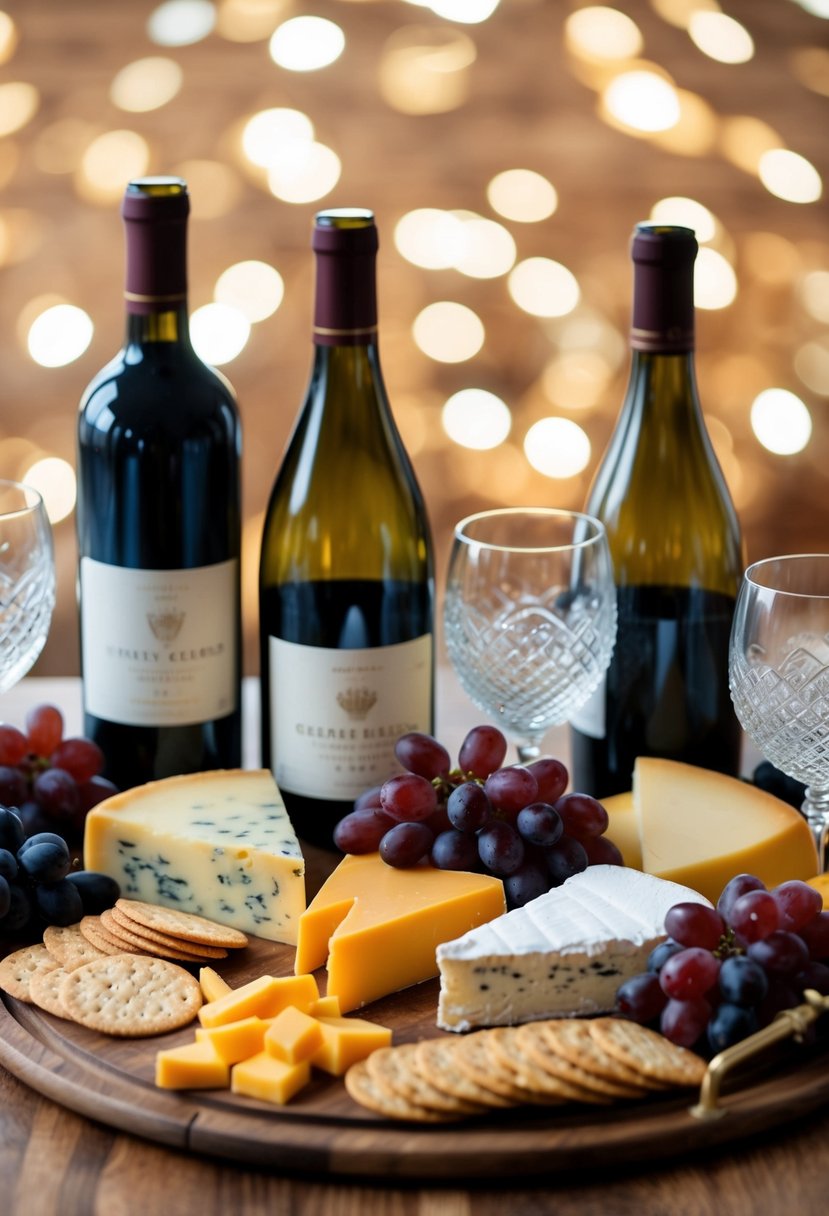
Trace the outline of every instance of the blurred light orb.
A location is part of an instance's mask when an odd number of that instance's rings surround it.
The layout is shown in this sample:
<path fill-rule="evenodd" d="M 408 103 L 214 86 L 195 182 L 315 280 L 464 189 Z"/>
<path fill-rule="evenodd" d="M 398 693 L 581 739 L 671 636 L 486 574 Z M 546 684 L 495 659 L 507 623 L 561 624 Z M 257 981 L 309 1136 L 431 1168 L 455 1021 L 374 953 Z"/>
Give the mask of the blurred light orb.
<path fill-rule="evenodd" d="M 799 48 L 790 53 L 789 60 L 795 77 L 807 88 L 823 96 L 829 96 L 829 49 L 815 46 L 808 46 Z"/>
<path fill-rule="evenodd" d="M 29 354 L 36 363 L 44 367 L 61 367 L 73 362 L 83 355 L 89 346 L 95 329 L 91 318 L 83 309 L 69 304 L 57 304 L 40 313 L 28 329 L 27 343 Z"/>
<path fill-rule="evenodd" d="M 123 110 L 131 112 L 147 112 L 161 107 L 173 99 L 180 90 L 183 82 L 183 72 L 179 64 L 171 59 L 159 56 L 145 58 L 132 62 L 118 72 L 110 87 L 110 97 L 114 105 Z"/>
<path fill-rule="evenodd" d="M 487 390 L 476 388 L 467 388 L 455 393 L 445 402 L 442 412 L 442 424 L 447 435 L 455 442 L 464 447 L 475 450 L 490 450 L 500 445 L 509 435 L 512 420 L 509 408 L 503 400 Z"/>
<path fill-rule="evenodd" d="M 728 307 L 736 299 L 738 285 L 736 274 L 728 261 L 714 249 L 704 247 L 699 249 L 694 269 L 694 302 L 696 307 L 707 310 L 716 310 Z"/>
<path fill-rule="evenodd" d="M 291 0 L 220 0 L 217 14 L 216 31 L 220 36 L 228 40 L 241 43 L 258 41 L 269 38 L 274 29 L 276 23 L 283 15 Z"/>
<path fill-rule="evenodd" d="M 99 132 L 90 122 L 68 116 L 57 120 L 42 128 L 34 140 L 32 151 L 36 166 L 42 172 L 53 174 L 62 174 L 75 172 L 80 162 L 84 151 Z"/>
<path fill-rule="evenodd" d="M 474 357 L 483 346 L 485 335 L 483 323 L 473 310 L 459 303 L 447 301 L 439 301 L 425 307 L 417 316 L 413 324 L 413 335 L 415 343 L 424 354 L 437 361 L 447 363 L 459 363 Z"/>
<path fill-rule="evenodd" d="M 336 153 L 325 145 L 313 141 L 297 140 L 283 145 L 268 171 L 268 185 L 275 197 L 292 204 L 303 204 L 322 198 L 336 186 L 341 174 L 341 162 Z"/>
<path fill-rule="evenodd" d="M 488 19 L 498 7 L 500 0 L 429 0 L 428 6 L 437 15 L 451 21 L 472 24 L 478 24 Z"/>
<path fill-rule="evenodd" d="M 661 198 L 651 209 L 650 218 L 654 223 L 684 226 L 693 229 L 699 242 L 704 243 L 712 239 L 716 234 L 717 222 L 710 210 L 696 200 L 680 196 Z"/>
<path fill-rule="evenodd" d="M 764 153 L 760 158 L 758 170 L 762 183 L 771 194 L 786 201 L 802 204 L 818 201 L 822 194 L 822 182 L 819 174 L 812 164 L 803 156 L 783 148 L 775 148 Z"/>
<path fill-rule="evenodd" d="M 75 506 L 77 494 L 76 475 L 70 463 L 57 457 L 47 457 L 39 460 L 29 467 L 22 479 L 41 494 L 48 517 L 52 524 L 56 524 L 70 515 Z"/>
<path fill-rule="evenodd" d="M 192 344 L 198 356 L 208 365 L 217 366 L 228 363 L 239 355 L 247 343 L 250 333 L 250 323 L 240 310 L 223 303 L 210 303 L 195 310 L 190 317 L 190 335 Z"/>
<path fill-rule="evenodd" d="M 267 263 L 256 260 L 249 260 L 233 264 L 219 276 L 214 291 L 214 297 L 217 302 L 236 309 L 251 323 L 260 322 L 277 311 L 284 296 L 284 282 L 278 271 Z"/>
<path fill-rule="evenodd" d="M 564 28 L 566 46 L 574 55 L 591 60 L 616 60 L 632 58 L 638 55 L 643 47 L 643 38 L 638 26 L 629 16 L 617 9 L 605 6 L 590 6 L 573 12 L 566 18 Z"/>
<path fill-rule="evenodd" d="M 829 324 L 829 271 L 823 270 L 816 270 L 808 273 L 804 276 L 799 285 L 799 295 L 804 308 L 816 320 Z"/>
<path fill-rule="evenodd" d="M 604 107 L 618 122 L 634 130 L 645 132 L 665 131 L 676 125 L 680 117 L 680 106 L 676 91 L 672 84 L 662 76 L 646 69 L 619 73 L 604 89 L 602 99 Z"/>
<path fill-rule="evenodd" d="M 570 270 L 558 262 L 542 257 L 532 257 L 517 264 L 511 272 L 508 281 L 508 289 L 513 300 L 523 311 L 538 317 L 560 317 L 572 312 L 579 303 L 580 289 L 577 280 Z"/>
<path fill-rule="evenodd" d="M 591 445 L 587 434 L 576 422 L 560 417 L 547 417 L 536 422 L 529 428 L 524 441 L 524 451 L 529 462 L 537 471 L 550 478 L 564 479 L 579 475 L 587 466 L 591 457 Z"/>
<path fill-rule="evenodd" d="M 684 89 L 675 89 L 679 110 L 679 118 L 673 126 L 666 130 L 648 133 L 651 142 L 676 154 L 691 157 L 707 155 L 715 146 L 719 130 L 719 119 L 709 102 L 698 94 Z"/>
<path fill-rule="evenodd" d="M 511 169 L 497 174 L 487 185 L 487 198 L 493 209 L 502 216 L 515 222 L 530 223 L 543 221 L 554 213 L 558 205 L 558 196 L 554 186 L 542 175 L 534 171 L 525 169 Z"/>
<path fill-rule="evenodd" d="M 401 255 L 411 263 L 425 269 L 437 270 L 454 267 L 461 255 L 466 239 L 463 223 L 460 218 L 450 212 L 432 208 L 421 208 L 408 212 L 401 217 L 394 230 L 394 242 Z"/>
<path fill-rule="evenodd" d="M 151 41 L 159 45 L 172 47 L 190 45 L 203 40 L 212 32 L 216 22 L 216 11 L 214 5 L 207 0 L 168 0 L 152 12 L 147 23 L 147 33 Z"/>
<path fill-rule="evenodd" d="M 688 25 L 689 36 L 699 50 L 716 61 L 728 64 L 741 64 L 749 61 L 754 55 L 754 42 L 748 30 L 736 20 L 720 12 L 699 10 L 691 13 Z"/>
<path fill-rule="evenodd" d="M 0 84 L 0 137 L 11 134 L 25 126 L 37 112 L 40 102 L 40 95 L 38 89 L 30 83 L 19 81 L 12 81 Z"/>
<path fill-rule="evenodd" d="M 808 443 L 812 433 L 812 420 L 808 409 L 802 400 L 790 391 L 780 388 L 770 388 L 763 391 L 755 398 L 750 411 L 751 425 L 757 439 L 768 451 L 780 455 L 792 455 L 804 449 Z"/>
<path fill-rule="evenodd" d="M 386 103 L 398 112 L 414 115 L 444 113 L 460 107 L 467 99 L 469 92 L 469 69 L 476 59 L 477 49 L 471 38 L 461 31 L 425 26 L 406 26 L 395 31 L 386 42 L 381 53 L 378 82 L 380 93 Z"/>
<path fill-rule="evenodd" d="M 286 21 L 277 27 L 270 40 L 269 51 L 271 58 L 277 65 L 290 71 L 305 72 L 318 70 L 328 66 L 339 58 L 345 48 L 345 36 L 340 26 L 325 18 L 314 16 L 297 16 Z"/>
<path fill-rule="evenodd" d="M 242 145 L 244 153 L 253 164 L 266 168 L 276 163 L 285 145 L 303 141 L 311 143 L 314 136 L 314 127 L 309 117 L 302 112 L 291 108 L 277 107 L 255 113 L 245 124 L 242 135 Z"/>
<path fill-rule="evenodd" d="M 795 370 L 801 381 L 814 392 L 825 397 L 829 397 L 829 342 L 816 340 L 805 343 L 799 348 L 795 356 L 794 365 Z"/>
<path fill-rule="evenodd" d="M 810 14 L 825 19 L 829 19 L 829 0 L 796 0 L 800 7 Z"/>
<path fill-rule="evenodd" d="M 477 216 L 473 216 L 462 221 L 463 241 L 455 262 L 456 269 L 469 277 L 480 279 L 494 278 L 506 274 L 514 265 L 517 251 L 514 239 L 506 228 L 494 221 Z"/>
<path fill-rule="evenodd" d="M 549 362 L 542 375 L 542 389 L 552 404 L 564 409 L 589 409 L 596 405 L 605 391 L 613 373 L 613 368 L 605 357 L 598 351 L 586 349 L 562 352 Z"/>
<path fill-rule="evenodd" d="M 719 0 L 650 0 L 651 6 L 666 22 L 678 28 L 687 29 L 693 14 L 699 11 L 705 11 L 720 12 Z"/>
<path fill-rule="evenodd" d="M 212 219 L 228 214 L 236 206 L 243 192 L 242 184 L 236 172 L 228 165 L 218 161 L 200 160 L 187 160 L 177 165 L 175 172 L 187 181 L 190 195 L 191 215 L 198 219 Z"/>
<path fill-rule="evenodd" d="M 4 11 L 0 10 L 0 64 L 8 62 L 15 52 L 18 42 L 18 34 L 16 24 L 10 15 Z"/>
<path fill-rule="evenodd" d="M 719 142 L 725 158 L 745 172 L 756 174 L 761 159 L 766 152 L 775 149 L 779 149 L 783 141 L 780 135 L 768 124 L 753 116 L 739 115 L 721 119 Z"/>
<path fill-rule="evenodd" d="M 127 130 L 114 130 L 98 136 L 85 150 L 76 177 L 77 188 L 84 196 L 95 202 L 106 203 L 121 199 L 125 182 L 135 177 L 143 176 L 147 171 L 150 159 L 149 147 L 143 137 L 135 132 Z"/>

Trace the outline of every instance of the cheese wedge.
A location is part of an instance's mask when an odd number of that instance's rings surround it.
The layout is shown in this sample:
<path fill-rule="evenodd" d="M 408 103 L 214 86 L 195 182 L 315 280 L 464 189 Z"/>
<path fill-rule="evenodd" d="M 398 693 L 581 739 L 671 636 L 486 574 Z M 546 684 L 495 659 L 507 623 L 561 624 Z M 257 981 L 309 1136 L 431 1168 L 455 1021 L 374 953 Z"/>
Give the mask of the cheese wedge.
<path fill-rule="evenodd" d="M 811 832 L 803 816 L 789 805 L 754 786 L 719 773 L 668 760 L 639 757 L 634 767 L 633 800 L 640 838 L 643 869 L 647 872 L 694 888 L 715 903 L 729 879 L 745 871 L 759 878 L 770 888 L 787 879 L 808 879 L 818 874 L 818 858 Z"/>
<path fill-rule="evenodd" d="M 464 1031 L 481 1026 L 508 1025 L 552 1017 L 612 1011 L 617 989 L 627 978 L 646 970 L 648 954 L 665 936 L 664 919 L 668 910 L 678 902 L 709 903 L 694 890 L 624 867 L 596 864 L 538 898 L 437 948 L 441 982 L 437 1023 L 445 1030 Z"/>
<path fill-rule="evenodd" d="M 261 937 L 290 944 L 296 944 L 299 919 L 305 907 L 304 864 L 300 848 L 279 791 L 269 771 L 227 770 L 170 778 L 117 794 L 98 805 L 85 819 L 84 867 L 108 874 L 118 882 L 125 897 L 182 909 Z"/>
<path fill-rule="evenodd" d="M 823 899 L 823 906 L 824 910 L 829 910 L 829 873 L 823 873 L 808 880 L 810 884 L 816 888 L 821 894 Z"/>
<path fill-rule="evenodd" d="M 632 792 L 627 792 L 605 798 L 601 800 L 609 816 L 609 824 L 605 835 L 620 849 L 626 866 L 637 869 L 642 869 L 642 852 L 639 834 L 639 825 L 633 803 Z"/>
<path fill-rule="evenodd" d="M 252 1017 L 267 1019 L 273 1018 L 290 1004 L 306 1010 L 320 997 L 316 981 L 312 975 L 299 975 L 292 977 L 274 977 L 265 975 L 257 978 L 202 1006 L 199 1011 L 199 1019 L 202 1026 L 208 1028 L 220 1026 Z"/>
<path fill-rule="evenodd" d="M 479 874 L 436 869 L 426 864 L 403 870 L 387 866 L 377 853 L 345 857 L 301 917 L 295 967 L 296 974 L 313 971 L 327 961 L 328 976 L 327 993 L 339 997 L 342 1012 L 350 1011 L 388 994 L 438 975 L 435 951 L 438 945 L 505 912 L 504 887 L 499 879 Z"/>

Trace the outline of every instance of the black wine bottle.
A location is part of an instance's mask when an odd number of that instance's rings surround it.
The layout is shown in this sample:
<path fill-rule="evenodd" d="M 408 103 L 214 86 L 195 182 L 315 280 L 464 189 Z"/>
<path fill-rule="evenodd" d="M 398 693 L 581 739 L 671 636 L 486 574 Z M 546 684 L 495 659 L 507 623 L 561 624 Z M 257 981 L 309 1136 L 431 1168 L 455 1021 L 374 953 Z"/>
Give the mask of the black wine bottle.
<path fill-rule="evenodd" d="M 735 775 L 738 771 L 741 736 L 728 691 L 728 646 L 734 605 L 744 563 L 738 520 L 703 421 L 694 374 L 693 266 L 698 246 L 692 229 L 640 224 L 633 235 L 634 290 L 630 380 L 619 420 L 588 497 L 587 510 L 605 523 L 614 564 L 618 604 L 618 637 L 605 684 L 573 721 L 573 786 L 601 797 L 629 789 L 637 755 L 671 758 Z"/>
<path fill-rule="evenodd" d="M 421 493 L 391 414 L 378 358 L 375 264 L 378 241 L 373 214 L 360 210 L 333 210 L 317 215 L 313 236 L 316 270 L 313 368 L 306 397 L 273 489 L 264 524 L 260 571 L 260 612 L 263 762 L 273 770 L 298 832 L 307 840 L 330 848 L 334 824 L 352 808 L 354 797 L 397 771 L 392 747 L 397 736 L 408 731 L 433 729 L 433 577 L 431 540 Z"/>
<path fill-rule="evenodd" d="M 126 340 L 118 355 L 96 376 L 82 397 L 78 431 L 78 500 L 79 592 L 85 732 L 104 750 L 107 776 L 122 788 L 170 775 L 241 764 L 240 659 L 240 424 L 233 391 L 224 378 L 201 361 L 190 344 L 187 313 L 186 230 L 189 201 L 185 182 L 174 178 L 144 178 L 128 184 L 122 206 L 127 241 Z"/>

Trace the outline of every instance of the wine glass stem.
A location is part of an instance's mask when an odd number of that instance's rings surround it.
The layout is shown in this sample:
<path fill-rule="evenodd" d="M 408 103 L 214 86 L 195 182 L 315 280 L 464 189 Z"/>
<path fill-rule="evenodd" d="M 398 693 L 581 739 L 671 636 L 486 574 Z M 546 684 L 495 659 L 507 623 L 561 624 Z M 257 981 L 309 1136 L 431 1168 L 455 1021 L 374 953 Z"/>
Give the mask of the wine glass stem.
<path fill-rule="evenodd" d="M 820 867 L 822 871 L 826 869 L 829 861 L 829 786 L 821 788 L 810 786 L 806 789 L 802 810 L 812 831 L 817 848 Z"/>
<path fill-rule="evenodd" d="M 526 765 L 537 759 L 540 754 L 540 746 L 536 742 L 516 743 L 516 748 L 519 760 L 522 765 Z"/>

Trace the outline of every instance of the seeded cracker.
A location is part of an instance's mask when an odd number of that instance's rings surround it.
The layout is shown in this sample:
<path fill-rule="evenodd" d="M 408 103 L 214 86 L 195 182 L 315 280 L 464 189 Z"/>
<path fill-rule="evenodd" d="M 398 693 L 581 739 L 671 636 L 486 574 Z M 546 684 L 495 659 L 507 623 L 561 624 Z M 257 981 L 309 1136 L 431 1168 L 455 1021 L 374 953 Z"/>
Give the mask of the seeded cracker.
<path fill-rule="evenodd" d="M 188 1024 L 196 1015 L 203 1001 L 197 981 L 180 967 L 160 959 L 124 954 L 94 961 L 68 974 L 61 986 L 59 996 L 70 1017 L 93 1030 L 121 1037 L 140 1037 L 163 1033 Z"/>
<path fill-rule="evenodd" d="M 457 1116 L 419 1106 L 391 1090 L 380 1086 L 369 1073 L 366 1060 L 351 1066 L 344 1076 L 346 1090 L 356 1102 L 384 1116 L 418 1122 L 437 1123 L 451 1122 Z"/>
<path fill-rule="evenodd" d="M 68 971 L 95 959 L 104 953 L 90 942 L 81 932 L 79 924 L 65 927 L 49 926 L 44 930 L 43 943 L 49 952 L 64 969 Z"/>
<path fill-rule="evenodd" d="M 129 918 L 119 908 L 115 907 L 102 915 L 102 922 L 107 929 L 116 936 L 126 931 L 145 942 L 148 949 L 154 946 L 168 946 L 200 959 L 222 959 L 228 956 L 228 948 L 199 943 L 169 934 L 150 929 Z M 154 953 L 161 955 L 163 951 L 155 949 Z"/>
<path fill-rule="evenodd" d="M 367 1059 L 368 1071 L 375 1082 L 382 1088 L 388 1088 L 414 1104 L 428 1109 L 459 1115 L 468 1115 L 479 1113 L 485 1109 L 481 1104 L 476 1104 L 448 1095 L 434 1086 L 420 1073 L 417 1065 L 416 1044 L 410 1043 L 375 1051 Z"/>
<path fill-rule="evenodd" d="M 619 1019 L 601 1018 L 589 1022 L 591 1032 L 600 1046 L 613 1056 L 645 1076 L 652 1077 L 662 1082 L 682 1086 L 692 1086 L 701 1084 L 707 1067 L 702 1059 L 689 1051 L 671 1043 L 661 1035 L 635 1023 Z"/>
<path fill-rule="evenodd" d="M 240 948 L 247 945 L 248 938 L 239 931 L 216 923 L 205 918 L 173 909 L 121 898 L 115 905 L 123 914 L 141 926 L 192 942 L 228 948 Z"/>
<path fill-rule="evenodd" d="M 0 989 L 19 1000 L 31 1003 L 30 990 L 30 983 L 33 976 L 40 972 L 57 969 L 58 964 L 43 944 L 35 944 L 13 952 L 0 962 Z"/>
<path fill-rule="evenodd" d="M 39 1008 L 61 1018 L 68 1018 L 68 1014 L 60 999 L 59 992 L 63 981 L 70 972 L 60 966 L 52 970 L 35 973 L 30 982 L 30 994 L 31 1002 Z"/>

